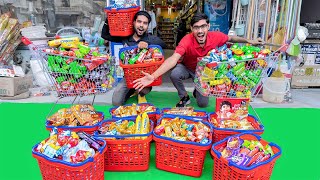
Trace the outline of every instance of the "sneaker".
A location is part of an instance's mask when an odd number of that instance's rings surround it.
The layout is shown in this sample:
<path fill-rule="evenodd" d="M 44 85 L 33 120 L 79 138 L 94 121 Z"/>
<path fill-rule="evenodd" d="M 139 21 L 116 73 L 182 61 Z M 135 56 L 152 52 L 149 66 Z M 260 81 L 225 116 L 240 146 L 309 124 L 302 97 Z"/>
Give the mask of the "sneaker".
<path fill-rule="evenodd" d="M 176 107 L 185 107 L 189 104 L 191 103 L 190 100 L 189 96 L 184 96 L 184 97 L 180 99 L 180 100 L 176 105 Z"/>
<path fill-rule="evenodd" d="M 196 89 L 195 88 L 193 92 L 193 96 L 196 100 Z"/>
<path fill-rule="evenodd" d="M 138 98 L 138 104 L 143 103 L 147 103 L 146 97 L 145 96 L 141 96 L 139 93 Z"/>

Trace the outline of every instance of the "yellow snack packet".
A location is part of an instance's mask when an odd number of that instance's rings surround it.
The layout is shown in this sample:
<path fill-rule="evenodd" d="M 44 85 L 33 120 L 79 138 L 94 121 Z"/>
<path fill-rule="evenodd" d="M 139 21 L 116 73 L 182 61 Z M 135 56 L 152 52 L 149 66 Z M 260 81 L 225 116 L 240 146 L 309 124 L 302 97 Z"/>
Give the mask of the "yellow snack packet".
<path fill-rule="evenodd" d="M 149 133 L 150 125 L 149 117 L 148 117 L 147 113 L 144 112 L 142 115 L 142 121 L 141 125 L 142 123 L 141 132 L 140 134 L 145 134 Z M 146 136 L 142 137 L 141 138 L 141 139 L 145 139 L 148 137 Z"/>
<path fill-rule="evenodd" d="M 136 119 L 135 126 L 136 124 L 135 133 L 136 134 L 140 134 L 141 130 L 142 122 L 141 116 L 139 114 Z M 140 137 L 135 137 L 135 139 L 140 139 Z"/>

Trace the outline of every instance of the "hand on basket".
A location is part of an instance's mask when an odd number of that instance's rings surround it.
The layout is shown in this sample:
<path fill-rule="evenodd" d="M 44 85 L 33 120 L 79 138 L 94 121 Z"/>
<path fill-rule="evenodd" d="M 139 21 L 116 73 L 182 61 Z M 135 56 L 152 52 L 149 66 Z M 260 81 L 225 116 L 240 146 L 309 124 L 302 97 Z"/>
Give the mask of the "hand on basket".
<path fill-rule="evenodd" d="M 155 80 L 154 76 L 151 75 L 142 71 L 142 72 L 145 76 L 134 81 L 133 80 L 134 86 L 133 86 L 136 90 L 140 91 L 144 88 L 150 84 Z"/>
<path fill-rule="evenodd" d="M 148 43 L 143 41 L 140 41 L 138 44 L 138 48 L 140 49 L 144 49 L 148 48 Z"/>
<path fill-rule="evenodd" d="M 256 45 L 261 45 L 265 44 L 264 40 L 260 38 L 256 38 L 258 39 L 250 40 L 248 42 L 249 44 Z"/>

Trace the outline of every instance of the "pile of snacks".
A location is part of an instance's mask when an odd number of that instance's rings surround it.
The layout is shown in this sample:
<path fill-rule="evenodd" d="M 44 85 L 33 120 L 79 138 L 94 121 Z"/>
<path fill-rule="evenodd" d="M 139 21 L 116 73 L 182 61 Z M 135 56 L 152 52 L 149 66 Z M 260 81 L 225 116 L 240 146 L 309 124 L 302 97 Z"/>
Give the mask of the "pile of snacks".
<path fill-rule="evenodd" d="M 240 47 L 237 43 L 230 48 L 230 49 L 225 45 L 218 49 L 214 49 L 209 52 L 207 56 L 203 57 L 198 63 L 196 71 L 196 77 L 194 81 L 203 94 L 208 95 L 215 95 L 222 92 L 227 93 L 233 97 L 251 97 L 251 89 L 255 87 L 259 82 L 262 74 L 262 70 L 268 66 L 267 61 L 264 60 L 265 57 L 271 53 L 268 49 L 261 50 L 260 48 L 252 46 L 244 46 Z M 257 60 L 251 60 L 249 59 L 258 58 Z M 249 61 L 241 61 L 243 60 L 247 60 Z"/>
<path fill-rule="evenodd" d="M 238 129 L 239 130 L 253 130 L 255 129 L 252 125 L 246 118 L 239 120 L 231 120 L 233 119 L 227 120 L 219 120 L 213 117 L 211 118 L 211 122 L 215 127 L 220 128 Z"/>
<path fill-rule="evenodd" d="M 0 62 L 6 64 L 8 60 L 9 62 L 9 57 L 11 57 L 14 52 L 16 48 L 20 43 L 20 31 L 21 27 L 17 19 L 11 18 L 10 19 L 11 15 L 10 13 L 5 13 L 0 16 Z"/>
<path fill-rule="evenodd" d="M 190 123 L 185 119 L 181 119 L 177 117 L 173 119 L 164 117 L 161 121 L 161 125 L 160 123 L 154 130 L 154 133 L 158 135 L 167 137 L 172 138 L 176 140 L 183 141 L 189 141 L 204 144 L 208 143 L 211 135 L 210 134 L 210 128 L 208 127 L 204 124 L 200 122 L 190 122 Z"/>
<path fill-rule="evenodd" d="M 90 157 L 93 157 L 98 150 L 99 150 L 101 145 L 97 142 L 90 136 L 84 133 L 80 132 L 78 133 L 72 132 L 68 130 L 59 132 L 55 128 L 51 133 L 49 138 L 43 141 L 36 147 L 36 151 L 41 153 L 45 155 L 50 158 L 54 158 L 68 162 L 75 163 L 80 163 L 84 161 Z"/>
<path fill-rule="evenodd" d="M 245 167 L 249 167 L 253 165 L 257 165 L 262 162 L 267 160 L 272 157 L 274 153 L 272 149 L 269 145 L 264 146 L 258 141 L 256 141 L 252 140 L 252 141 L 240 139 L 237 135 L 237 137 L 230 137 L 227 142 L 227 146 L 226 147 L 222 147 L 219 151 L 221 152 L 223 158 L 225 158 L 230 162 L 236 163 L 237 165 Z"/>
<path fill-rule="evenodd" d="M 127 135 L 142 134 L 146 134 L 150 132 L 150 122 L 147 113 L 143 113 L 142 116 L 138 115 L 135 121 L 131 120 L 125 120 L 121 119 L 114 122 L 107 122 L 101 125 L 101 126 L 98 131 L 99 131 L 99 134 L 104 135 L 111 135 L 116 136 Z M 148 137 L 134 137 L 131 139 L 145 139 Z"/>
<path fill-rule="evenodd" d="M 103 114 L 101 113 L 96 112 L 93 106 L 91 105 L 74 105 L 69 109 L 65 108 L 61 109 L 57 112 L 47 119 L 50 125 L 57 126 L 91 126 L 96 124 L 102 120 L 103 118 Z"/>
<path fill-rule="evenodd" d="M 137 6 L 136 1 L 134 0 L 122 0 L 118 1 L 114 1 L 116 2 L 109 7 L 113 8 L 127 8 L 135 6 Z"/>
<path fill-rule="evenodd" d="M 65 38 L 53 40 L 48 42 L 49 47 L 52 47 L 44 50 L 45 53 L 73 57 L 90 60 L 94 61 L 98 60 L 102 61 L 105 61 L 109 59 L 109 55 L 107 54 L 106 53 L 105 49 L 97 47 L 90 47 L 86 45 L 81 42 L 80 41 L 79 37 L 73 37 L 69 38 Z"/>
<path fill-rule="evenodd" d="M 139 104 L 137 105 L 133 103 L 132 105 L 120 106 L 111 112 L 112 116 L 119 117 L 124 117 L 140 115 L 145 112 L 148 113 L 156 112 L 157 110 L 158 109 L 154 106 L 146 104 Z"/>
<path fill-rule="evenodd" d="M 135 64 L 148 63 L 152 62 L 161 61 L 163 58 L 164 57 L 161 50 L 160 49 L 155 47 L 156 48 L 151 47 L 153 48 L 143 49 L 136 48 L 127 50 L 126 50 L 120 53 L 120 58 L 123 64 L 127 65 L 128 64 Z"/>
<path fill-rule="evenodd" d="M 164 109 L 163 112 L 165 114 L 173 114 L 177 115 L 192 116 L 206 116 L 206 113 L 204 112 L 199 111 L 195 111 L 193 107 L 173 107 L 175 108 L 168 109 Z"/>
<path fill-rule="evenodd" d="M 70 37 L 66 38 L 56 39 L 48 42 L 49 48 L 42 50 L 47 56 L 47 64 L 49 73 L 55 80 L 57 90 L 63 95 L 92 94 L 100 92 L 105 92 L 115 85 L 115 80 L 114 78 L 116 73 L 115 62 L 115 58 L 108 54 L 107 53 L 103 44 L 100 46 L 89 46 L 87 42 L 81 42 L 79 37 Z"/>

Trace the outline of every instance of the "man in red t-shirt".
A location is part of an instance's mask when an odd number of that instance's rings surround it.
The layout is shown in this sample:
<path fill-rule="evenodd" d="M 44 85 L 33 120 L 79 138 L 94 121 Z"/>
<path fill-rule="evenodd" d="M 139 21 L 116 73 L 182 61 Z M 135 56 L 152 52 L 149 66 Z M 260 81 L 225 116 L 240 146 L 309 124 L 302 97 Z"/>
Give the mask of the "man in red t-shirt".
<path fill-rule="evenodd" d="M 197 58 L 200 57 L 206 56 L 209 51 L 213 49 L 223 45 L 227 42 L 240 43 L 247 43 L 255 45 L 263 44 L 263 40 L 259 38 L 255 40 L 248 40 L 244 38 L 236 36 L 229 36 L 224 34 L 220 32 L 208 32 L 210 26 L 209 21 L 207 15 L 200 13 L 195 14 L 191 20 L 191 27 L 192 33 L 188 34 L 181 40 L 179 44 L 176 48 L 174 54 L 165 61 L 152 75 L 145 73 L 145 77 L 138 79 L 134 81 L 135 85 L 133 86 L 137 89 L 140 90 L 152 83 L 155 79 L 168 71 L 173 68 L 170 77 L 172 81 L 178 92 L 180 99 L 176 106 L 179 107 L 183 107 L 190 104 L 190 99 L 185 88 L 183 84 L 183 80 L 190 78 L 194 78 L 194 75 L 197 63 Z M 196 99 L 199 107 L 205 107 L 208 105 L 209 97 L 202 96 L 197 90 L 193 90 L 193 95 Z M 183 60 L 179 63 L 180 58 Z"/>

